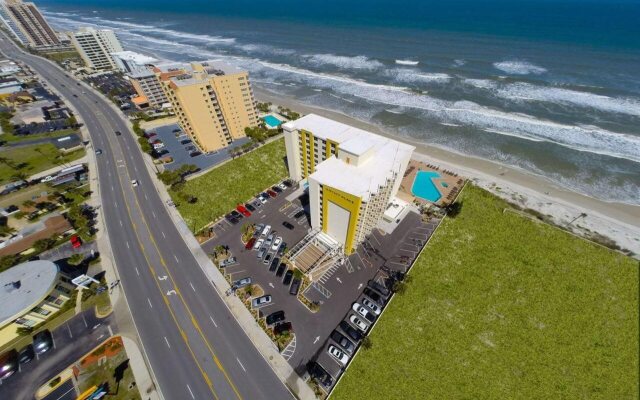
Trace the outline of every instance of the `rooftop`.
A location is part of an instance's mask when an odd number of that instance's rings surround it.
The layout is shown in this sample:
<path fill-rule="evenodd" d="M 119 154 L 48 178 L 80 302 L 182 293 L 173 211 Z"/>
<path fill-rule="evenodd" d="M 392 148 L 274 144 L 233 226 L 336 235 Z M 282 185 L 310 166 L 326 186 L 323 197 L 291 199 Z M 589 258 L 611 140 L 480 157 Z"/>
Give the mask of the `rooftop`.
<path fill-rule="evenodd" d="M 111 55 L 126 61 L 132 62 L 138 65 L 144 65 L 156 63 L 157 59 L 143 54 L 131 51 L 123 51 L 121 52 L 117 52 L 111 53 Z"/>
<path fill-rule="evenodd" d="M 220 76 L 244 73 L 246 71 L 234 66 L 225 63 L 219 60 L 208 60 L 210 61 L 194 62 L 190 64 L 170 64 L 162 66 L 156 66 L 160 71 L 165 73 L 177 70 L 182 69 L 183 73 L 177 76 L 171 77 L 171 81 L 178 86 L 186 86 L 202 82 L 205 79 L 210 76 Z"/>
<path fill-rule="evenodd" d="M 58 268 L 56 264 L 50 261 L 42 260 L 28 262 L 22 263 L 8 269 L 0 274 L 0 306 L 0 327 L 5 325 L 17 318 L 25 312 L 38 305 L 51 291 L 57 282 Z"/>

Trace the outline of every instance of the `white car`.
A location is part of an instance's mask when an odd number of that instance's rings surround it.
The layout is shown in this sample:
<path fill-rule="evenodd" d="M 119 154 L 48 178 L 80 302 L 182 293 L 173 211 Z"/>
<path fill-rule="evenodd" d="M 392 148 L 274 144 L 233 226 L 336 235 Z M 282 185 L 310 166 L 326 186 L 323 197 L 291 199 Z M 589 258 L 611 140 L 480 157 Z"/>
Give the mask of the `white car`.
<path fill-rule="evenodd" d="M 50 176 L 46 176 L 46 177 L 41 179 L 41 182 L 47 182 L 51 181 L 55 179 L 55 176 L 54 176 L 48 175 Z"/>
<path fill-rule="evenodd" d="M 267 236 L 271 230 L 271 226 L 270 225 L 266 225 L 268 226 L 265 226 L 261 234 L 263 236 Z"/>
<path fill-rule="evenodd" d="M 370 309 L 376 316 L 381 314 L 381 310 L 380 306 L 379 306 L 368 299 L 366 298 L 365 297 L 362 301 L 363 305 Z"/>
<path fill-rule="evenodd" d="M 136 180 L 132 180 L 131 183 L 133 187 L 137 187 L 138 185 L 138 181 Z"/>
<path fill-rule="evenodd" d="M 279 188 L 283 190 L 283 191 L 287 189 L 287 186 L 282 183 L 281 183 L 277 185 Z"/>
<path fill-rule="evenodd" d="M 349 360 L 349 356 L 348 356 L 343 352 L 336 347 L 332 345 L 330 345 L 327 352 L 341 364 L 345 367 Z"/>
<path fill-rule="evenodd" d="M 263 243 L 264 243 L 264 239 L 260 239 L 256 241 L 253 247 L 253 250 L 257 250 L 262 247 Z"/>
<path fill-rule="evenodd" d="M 361 316 L 368 320 L 371 318 L 367 316 L 369 313 L 365 307 L 364 307 L 357 302 L 353 304 L 352 309 Z"/>
<path fill-rule="evenodd" d="M 356 316 L 355 315 L 351 315 L 349 321 L 361 331 L 365 334 L 369 326 L 367 324 Z"/>
<path fill-rule="evenodd" d="M 257 198 L 259 199 L 258 200 L 263 204 L 265 204 L 267 201 L 268 200 L 261 196 Z"/>
<path fill-rule="evenodd" d="M 278 236 L 278 237 L 275 238 L 275 240 L 272 245 L 271 248 L 272 251 L 276 251 L 278 250 L 280 245 L 282 242 L 282 238 Z"/>

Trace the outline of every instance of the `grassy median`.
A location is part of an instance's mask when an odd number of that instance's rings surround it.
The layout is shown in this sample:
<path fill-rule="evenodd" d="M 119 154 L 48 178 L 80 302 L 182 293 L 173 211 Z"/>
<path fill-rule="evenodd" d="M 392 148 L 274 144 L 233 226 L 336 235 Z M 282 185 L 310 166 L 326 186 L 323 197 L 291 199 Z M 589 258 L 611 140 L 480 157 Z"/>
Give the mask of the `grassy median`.
<path fill-rule="evenodd" d="M 22 179 L 57 166 L 64 167 L 70 165 L 65 165 L 86 155 L 84 149 L 75 150 L 66 154 L 59 151 L 53 144 L 47 143 L 43 144 L 33 145 L 23 147 L 9 148 L 0 152 L 0 184 L 4 184 L 22 178 Z"/>
<path fill-rule="evenodd" d="M 195 196 L 197 200 L 195 203 L 188 203 L 180 200 L 175 191 L 169 191 L 181 214 L 190 228 L 195 232 L 203 228 L 206 224 L 231 211 L 238 203 L 247 201 L 260 192 L 286 178 L 288 174 L 285 157 L 286 153 L 283 139 L 279 139 L 225 164 L 197 178 L 187 181 L 181 191 L 188 195 Z"/>
<path fill-rule="evenodd" d="M 553 399 L 557 398 L 622 399 L 636 398 L 638 391 L 638 300 L 639 278 L 637 261 L 580 239 L 552 227 L 503 210 L 509 205 L 484 191 L 469 184 L 462 196 L 462 208 L 459 216 L 445 220 L 414 267 L 405 292 L 394 299 L 371 335 L 372 348 L 361 351 L 333 393 L 332 399 L 507 399 Z"/>

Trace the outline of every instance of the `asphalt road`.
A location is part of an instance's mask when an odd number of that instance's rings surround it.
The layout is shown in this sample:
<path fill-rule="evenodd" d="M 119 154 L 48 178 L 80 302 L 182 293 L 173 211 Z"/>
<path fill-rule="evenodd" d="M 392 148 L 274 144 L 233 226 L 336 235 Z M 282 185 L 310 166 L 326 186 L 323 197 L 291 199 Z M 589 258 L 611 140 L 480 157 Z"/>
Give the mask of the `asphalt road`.
<path fill-rule="evenodd" d="M 93 147 L 102 149 L 104 154 L 97 156 L 98 178 L 101 190 L 102 210 L 114 255 L 114 259 L 133 318 L 159 387 L 165 399 L 288 399 L 293 397 L 251 342 L 208 280 L 175 227 L 154 187 L 133 134 L 117 112 L 101 97 L 44 59 L 22 52 L 2 34 L 0 42 L 0 50 L 8 57 L 26 63 L 74 106 L 89 130 Z M 136 188 L 131 185 L 133 179 L 140 181 Z M 123 132 L 121 136 L 115 136 L 115 131 Z"/>
<path fill-rule="evenodd" d="M 19 371 L 0 384 L 0 399 L 25 400 L 32 400 L 37 389 L 43 384 L 112 335 L 117 330 L 113 314 L 104 319 L 97 319 L 92 309 L 78 314 L 52 332 L 55 347 L 47 352 L 38 356 L 28 363 L 21 366 Z M 67 390 L 60 389 L 59 394 L 64 394 Z M 75 398 L 75 391 L 73 396 L 68 398 Z M 52 399 L 58 399 L 58 395 Z"/>

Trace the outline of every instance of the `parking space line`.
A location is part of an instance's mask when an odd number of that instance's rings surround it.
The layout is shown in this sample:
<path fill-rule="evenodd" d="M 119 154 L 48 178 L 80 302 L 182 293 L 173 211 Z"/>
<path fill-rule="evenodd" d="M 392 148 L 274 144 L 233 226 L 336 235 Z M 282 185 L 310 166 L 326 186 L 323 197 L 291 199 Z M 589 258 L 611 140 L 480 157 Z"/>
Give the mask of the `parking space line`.
<path fill-rule="evenodd" d="M 169 349 L 170 347 L 171 349 L 171 347 L 167 338 L 166 337 L 165 335 L 164 339 Z"/>
<path fill-rule="evenodd" d="M 153 308 L 152 304 L 149 298 L 147 298 L 148 303 L 151 309 L 152 308 Z"/>
<path fill-rule="evenodd" d="M 186 385 L 189 392 L 192 398 L 195 399 L 195 397 L 189 385 L 188 384 Z"/>

